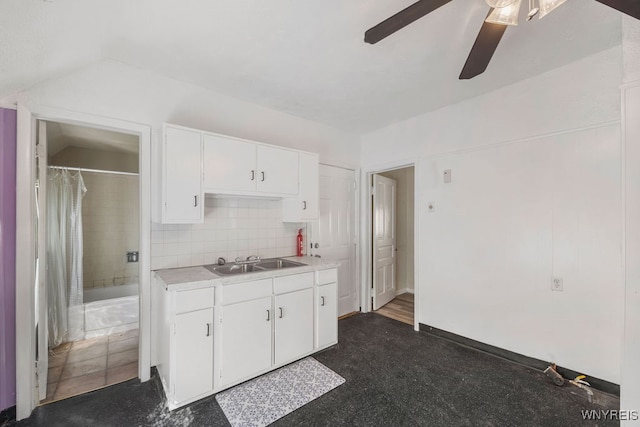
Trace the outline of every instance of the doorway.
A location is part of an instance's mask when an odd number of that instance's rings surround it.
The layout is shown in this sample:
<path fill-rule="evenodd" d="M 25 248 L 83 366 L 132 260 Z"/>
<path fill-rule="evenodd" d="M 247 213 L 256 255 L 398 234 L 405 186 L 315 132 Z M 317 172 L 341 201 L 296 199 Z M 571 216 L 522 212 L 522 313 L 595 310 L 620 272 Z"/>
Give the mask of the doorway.
<path fill-rule="evenodd" d="M 370 245 L 371 309 L 376 313 L 415 326 L 415 303 L 414 299 L 415 287 L 415 167 L 412 165 L 390 170 L 374 172 L 369 175 L 371 185 L 370 216 L 369 241 Z"/>
<path fill-rule="evenodd" d="M 16 229 L 21 237 L 16 243 L 16 329 L 23 332 L 16 337 L 16 416 L 18 420 L 28 417 L 40 401 L 41 377 L 48 372 L 38 363 L 44 359 L 38 352 L 39 340 L 40 326 L 38 309 L 39 305 L 35 256 L 38 230 L 36 221 L 37 209 L 35 197 L 37 161 L 37 126 L 39 120 L 52 121 L 136 135 L 139 141 L 139 259 L 139 316 L 138 379 L 147 382 L 150 378 L 151 357 L 150 306 L 150 253 L 151 205 L 151 126 L 117 119 L 37 105 L 31 105 L 26 101 L 17 103 L 16 208 Z"/>
<path fill-rule="evenodd" d="M 37 354 L 38 395 L 40 403 L 47 403 L 73 396 L 137 377 L 138 370 L 139 312 L 139 228 L 140 224 L 139 187 L 139 136 L 130 134 L 53 121 L 37 120 L 36 226 L 37 230 L 36 293 L 38 339 Z"/>

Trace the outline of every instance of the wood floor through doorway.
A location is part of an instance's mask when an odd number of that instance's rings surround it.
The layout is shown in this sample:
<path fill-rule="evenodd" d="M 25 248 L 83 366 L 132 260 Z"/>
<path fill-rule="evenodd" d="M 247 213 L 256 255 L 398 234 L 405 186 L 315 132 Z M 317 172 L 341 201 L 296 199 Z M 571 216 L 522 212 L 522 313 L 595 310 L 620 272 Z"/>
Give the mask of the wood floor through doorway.
<path fill-rule="evenodd" d="M 406 293 L 399 295 L 387 304 L 377 310 L 373 311 L 375 313 L 410 325 L 414 325 L 414 295 L 411 293 Z"/>

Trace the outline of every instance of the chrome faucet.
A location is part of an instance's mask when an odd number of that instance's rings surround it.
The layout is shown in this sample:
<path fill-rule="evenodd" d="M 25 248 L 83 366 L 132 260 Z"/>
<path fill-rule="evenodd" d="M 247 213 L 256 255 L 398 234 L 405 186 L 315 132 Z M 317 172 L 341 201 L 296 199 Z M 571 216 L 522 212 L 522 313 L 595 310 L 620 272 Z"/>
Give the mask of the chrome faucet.
<path fill-rule="evenodd" d="M 246 257 L 246 260 L 242 260 L 242 258 L 240 257 L 236 257 L 235 259 L 235 263 L 238 264 L 246 264 L 260 261 L 260 257 L 255 255 L 254 255 Z"/>

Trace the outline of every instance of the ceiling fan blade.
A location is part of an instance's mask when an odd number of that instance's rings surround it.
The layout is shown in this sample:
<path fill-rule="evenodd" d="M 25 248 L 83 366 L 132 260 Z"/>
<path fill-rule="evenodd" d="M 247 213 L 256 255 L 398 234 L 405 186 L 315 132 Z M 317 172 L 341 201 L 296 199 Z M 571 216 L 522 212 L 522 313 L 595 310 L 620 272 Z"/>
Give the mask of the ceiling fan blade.
<path fill-rule="evenodd" d="M 595 0 L 603 4 L 611 7 L 621 12 L 637 19 L 640 19 L 640 1 L 636 0 Z"/>
<path fill-rule="evenodd" d="M 422 17 L 450 2 L 452 0 L 420 0 L 371 28 L 365 32 L 365 42 L 372 44 L 376 43 Z"/>
<path fill-rule="evenodd" d="M 484 22 L 480 30 L 459 77 L 459 79 L 470 79 L 484 72 L 488 65 L 508 25 L 497 24 Z M 489 13 L 493 10 L 492 8 Z"/>

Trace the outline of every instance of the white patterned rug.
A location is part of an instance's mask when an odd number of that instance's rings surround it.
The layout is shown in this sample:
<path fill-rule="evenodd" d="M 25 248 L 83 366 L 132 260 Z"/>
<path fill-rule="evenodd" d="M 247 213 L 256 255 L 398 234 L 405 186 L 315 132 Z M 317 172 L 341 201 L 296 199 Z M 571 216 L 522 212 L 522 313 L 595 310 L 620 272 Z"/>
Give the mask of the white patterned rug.
<path fill-rule="evenodd" d="M 229 389 L 217 394 L 216 399 L 232 427 L 265 426 L 271 423 L 317 398 L 345 382 L 343 378 L 310 356 L 299 361 Z"/>

